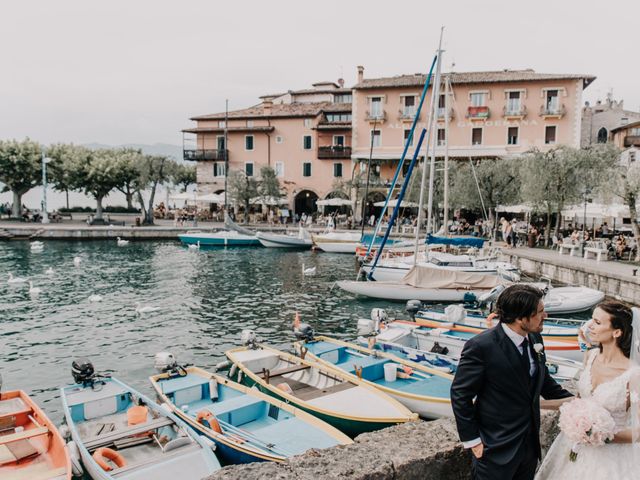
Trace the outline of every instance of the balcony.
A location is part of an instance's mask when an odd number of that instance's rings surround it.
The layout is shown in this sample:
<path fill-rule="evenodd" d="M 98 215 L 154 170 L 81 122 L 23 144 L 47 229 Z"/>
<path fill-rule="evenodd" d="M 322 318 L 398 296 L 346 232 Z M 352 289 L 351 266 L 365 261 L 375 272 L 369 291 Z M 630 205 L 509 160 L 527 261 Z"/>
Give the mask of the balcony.
<path fill-rule="evenodd" d="M 381 123 L 385 121 L 386 119 L 386 112 L 384 111 L 377 111 L 373 112 L 367 111 L 366 114 L 366 120 L 370 122 L 374 122 Z"/>
<path fill-rule="evenodd" d="M 547 104 L 540 107 L 540 111 L 539 116 L 547 118 L 559 118 L 563 117 L 566 113 L 566 109 L 564 105 Z"/>
<path fill-rule="evenodd" d="M 474 120 L 484 120 L 489 118 L 490 114 L 489 107 L 485 106 L 469 106 L 467 112 L 467 118 Z"/>
<path fill-rule="evenodd" d="M 317 151 L 318 159 L 351 159 L 351 147 L 343 146 L 319 146 Z"/>
<path fill-rule="evenodd" d="M 636 135 L 627 135 L 624 139 L 624 147 L 629 147 L 633 146 L 636 147 L 640 147 L 640 136 Z"/>
<path fill-rule="evenodd" d="M 189 161 L 220 160 L 224 160 L 228 158 L 228 150 L 222 149 L 201 149 L 191 150 L 183 149 L 183 159 Z"/>
<path fill-rule="evenodd" d="M 401 109 L 398 114 L 398 118 L 403 121 L 413 121 L 416 115 L 416 109 L 414 108 L 404 108 L 406 109 Z"/>
<path fill-rule="evenodd" d="M 448 115 L 447 113 L 447 109 L 443 107 L 438 107 L 437 112 L 437 119 L 439 120 L 443 120 L 445 119 L 445 115 L 446 113 L 450 121 L 452 119 L 455 117 L 454 112 L 453 108 L 449 108 L 448 111 Z"/>
<path fill-rule="evenodd" d="M 510 105 L 512 106 L 506 105 L 508 106 L 503 107 L 503 117 L 508 118 L 523 118 L 527 115 L 527 111 L 526 106 L 522 105 Z"/>

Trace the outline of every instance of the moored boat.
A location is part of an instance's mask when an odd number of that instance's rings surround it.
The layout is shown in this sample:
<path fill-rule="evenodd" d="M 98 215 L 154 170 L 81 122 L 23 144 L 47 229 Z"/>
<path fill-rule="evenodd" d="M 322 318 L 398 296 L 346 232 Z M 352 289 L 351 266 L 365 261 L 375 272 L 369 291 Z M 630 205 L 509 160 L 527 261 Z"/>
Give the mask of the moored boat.
<path fill-rule="evenodd" d="M 317 363 L 262 345 L 256 344 L 254 339 L 247 342 L 248 346 L 238 348 L 227 351 L 226 355 L 233 364 L 229 374 L 231 378 L 250 387 L 255 386 L 262 391 L 304 410 L 325 421 L 352 437 L 362 433 L 379 429 L 396 424 L 415 420 L 417 416 L 391 397 L 358 379 Z M 245 334 L 250 338 L 254 337 L 253 332 Z"/>
<path fill-rule="evenodd" d="M 212 443 L 194 432 L 183 421 L 148 398 L 114 378 L 94 375 L 93 367 L 85 358 L 74 362 L 73 371 L 76 384 L 61 388 L 61 395 L 65 417 L 73 441 L 78 450 L 86 472 L 95 480 L 125 479 L 130 480 L 152 479 L 156 480 L 191 479 L 198 480 L 220 469 L 220 465 L 212 449 Z"/>
<path fill-rule="evenodd" d="M 63 439 L 57 429 L 35 402 L 22 390 L 2 392 L 0 396 L 0 478 L 4 480 L 70 480 L 72 476 L 72 470 L 70 458 Z"/>
<path fill-rule="evenodd" d="M 328 424 L 299 409 L 259 391 L 234 382 L 223 376 L 195 367 L 180 367 L 173 361 L 157 360 L 169 357 L 166 353 L 156 355 L 156 366 L 164 365 L 166 372 L 149 378 L 160 400 L 195 430 L 209 438 L 216 443 L 218 453 L 226 463 L 245 463 L 259 461 L 272 461 L 281 462 L 292 456 L 300 454 L 311 448 L 318 449 L 353 443 L 348 437 Z"/>
<path fill-rule="evenodd" d="M 356 248 L 360 245 L 361 237 L 360 233 L 336 231 L 331 231 L 331 232 L 320 234 L 313 234 L 312 236 L 314 244 L 320 249 L 326 252 L 333 253 L 348 253 L 355 254 Z"/>
<path fill-rule="evenodd" d="M 273 248 L 304 249 L 312 248 L 313 242 L 311 235 L 304 229 L 300 227 L 297 233 L 293 235 L 285 234 L 277 234 L 269 232 L 257 232 L 256 237 L 258 240 L 264 247 Z"/>
<path fill-rule="evenodd" d="M 215 232 L 202 232 L 196 231 L 179 234 L 178 237 L 183 244 L 190 245 L 196 245 L 199 241 L 200 246 L 206 247 L 211 246 L 217 247 L 224 246 L 261 246 L 255 235 L 246 235 L 233 230 L 220 230 Z"/>

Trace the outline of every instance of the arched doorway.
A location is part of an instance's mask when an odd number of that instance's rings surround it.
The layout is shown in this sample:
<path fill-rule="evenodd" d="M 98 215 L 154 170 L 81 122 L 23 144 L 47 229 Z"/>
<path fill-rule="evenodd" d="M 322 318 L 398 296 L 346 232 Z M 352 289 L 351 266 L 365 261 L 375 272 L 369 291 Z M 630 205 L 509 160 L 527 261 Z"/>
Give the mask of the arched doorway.
<path fill-rule="evenodd" d="M 385 201 L 386 195 L 379 191 L 373 191 L 368 193 L 366 205 L 365 210 L 365 218 L 367 222 L 372 214 L 378 219 L 382 212 L 382 207 L 375 207 L 374 204 L 378 202 Z"/>
<path fill-rule="evenodd" d="M 603 143 L 601 144 L 607 143 L 608 137 L 608 133 L 606 128 L 603 127 L 599 129 L 597 136 L 597 143 Z"/>
<path fill-rule="evenodd" d="M 303 213 L 310 214 L 316 213 L 317 209 L 316 203 L 318 199 L 318 195 L 310 190 L 303 190 L 296 194 L 294 202 L 295 214 L 300 215 Z"/>

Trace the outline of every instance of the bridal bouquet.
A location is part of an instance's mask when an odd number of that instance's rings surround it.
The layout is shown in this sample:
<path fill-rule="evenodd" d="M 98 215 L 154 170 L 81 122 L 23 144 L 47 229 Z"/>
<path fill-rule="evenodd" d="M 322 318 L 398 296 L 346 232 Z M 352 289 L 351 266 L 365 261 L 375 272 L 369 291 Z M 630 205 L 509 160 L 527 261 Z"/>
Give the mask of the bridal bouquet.
<path fill-rule="evenodd" d="M 615 422 L 609 412 L 602 406 L 593 400 L 577 398 L 560 407 L 560 416 L 559 425 L 561 430 L 573 444 L 569 457 L 571 461 L 575 461 L 577 457 L 580 445 L 601 446 L 613 440 L 616 427 Z"/>

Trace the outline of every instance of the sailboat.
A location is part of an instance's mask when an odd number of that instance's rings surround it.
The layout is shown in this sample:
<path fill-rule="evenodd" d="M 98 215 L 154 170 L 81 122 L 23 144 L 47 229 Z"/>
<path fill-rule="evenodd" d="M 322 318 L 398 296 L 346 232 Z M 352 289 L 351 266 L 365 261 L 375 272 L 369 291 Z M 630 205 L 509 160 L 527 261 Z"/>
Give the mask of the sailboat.
<path fill-rule="evenodd" d="M 257 232 L 256 237 L 261 244 L 265 247 L 272 248 L 307 249 L 311 248 L 313 244 L 312 237 L 306 229 L 300 226 L 296 234 L 279 234 L 268 232 Z"/>

